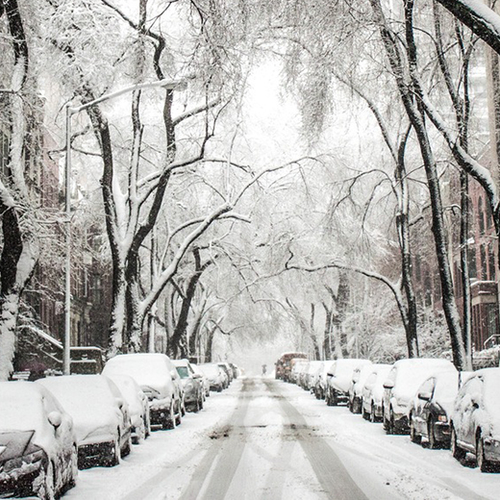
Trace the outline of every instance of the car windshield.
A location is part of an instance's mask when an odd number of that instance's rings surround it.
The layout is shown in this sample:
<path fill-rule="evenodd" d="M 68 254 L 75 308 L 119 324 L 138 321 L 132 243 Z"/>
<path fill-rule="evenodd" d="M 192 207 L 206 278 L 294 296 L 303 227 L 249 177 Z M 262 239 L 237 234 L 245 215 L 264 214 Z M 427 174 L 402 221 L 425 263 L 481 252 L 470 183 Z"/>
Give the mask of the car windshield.
<path fill-rule="evenodd" d="M 11 391 L 0 391 L 0 399 L 2 402 L 2 408 L 0 412 L 0 428 L 6 430 L 38 430 L 41 426 L 42 412 L 43 412 L 40 398 L 33 393 L 24 393 L 24 391 L 20 391 L 17 394 Z"/>
<path fill-rule="evenodd" d="M 181 379 L 189 378 L 189 372 L 187 367 L 185 366 L 178 366 L 180 367 L 176 367 L 176 369 Z"/>
<path fill-rule="evenodd" d="M 434 391 L 434 399 L 439 403 L 452 403 L 457 395 L 458 389 L 458 372 L 454 372 L 450 371 L 449 373 L 438 375 Z"/>

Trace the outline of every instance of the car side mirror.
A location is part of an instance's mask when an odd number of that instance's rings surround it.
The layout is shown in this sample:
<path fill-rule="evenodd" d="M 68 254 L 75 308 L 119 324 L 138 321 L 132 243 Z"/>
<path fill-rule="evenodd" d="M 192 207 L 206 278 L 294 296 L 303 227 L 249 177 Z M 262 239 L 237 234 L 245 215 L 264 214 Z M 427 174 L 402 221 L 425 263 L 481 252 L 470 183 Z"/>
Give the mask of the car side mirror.
<path fill-rule="evenodd" d="M 327 378 L 332 378 L 333 376 L 333 374 L 329 373 L 327 373 Z"/>
<path fill-rule="evenodd" d="M 386 380 L 383 385 L 384 388 L 386 389 L 390 389 L 394 388 L 394 382 L 390 380 Z"/>
<path fill-rule="evenodd" d="M 124 400 L 121 398 L 118 397 L 116 398 L 115 399 L 117 405 L 120 409 L 122 408 L 124 404 Z"/>
<path fill-rule="evenodd" d="M 425 401 L 430 401 L 431 397 L 431 393 L 427 392 L 422 392 L 418 393 L 418 398 Z"/>
<path fill-rule="evenodd" d="M 56 429 L 61 425 L 62 421 L 62 416 L 60 412 L 58 411 L 53 411 L 49 413 L 47 417 L 50 424 Z"/>
<path fill-rule="evenodd" d="M 196 373 L 194 374 L 193 374 L 192 378 L 195 379 L 200 379 L 203 377 L 200 374 Z"/>

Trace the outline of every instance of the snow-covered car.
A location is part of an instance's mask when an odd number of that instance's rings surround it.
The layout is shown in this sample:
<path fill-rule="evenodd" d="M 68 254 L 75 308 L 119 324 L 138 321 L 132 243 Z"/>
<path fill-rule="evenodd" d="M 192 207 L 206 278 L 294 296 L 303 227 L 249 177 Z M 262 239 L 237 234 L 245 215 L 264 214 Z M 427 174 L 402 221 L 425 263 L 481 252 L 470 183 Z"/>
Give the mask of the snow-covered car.
<path fill-rule="evenodd" d="M 324 363 L 324 361 L 314 360 L 309 362 L 308 370 L 305 376 L 304 389 L 309 391 L 314 392 L 314 388 L 317 380 L 319 376 Z"/>
<path fill-rule="evenodd" d="M 229 364 L 225 362 L 221 362 L 217 363 L 219 367 L 221 367 L 225 373 L 227 377 L 227 386 L 229 386 L 233 380 L 233 371 Z"/>
<path fill-rule="evenodd" d="M 453 456 L 458 460 L 462 460 L 467 452 L 473 453 L 476 457 L 477 463 L 482 472 L 498 471 L 500 466 L 500 399 L 499 395 L 500 381 L 500 368 L 484 368 L 473 373 L 459 390 L 455 400 L 450 422 L 451 430 L 451 447 Z"/>
<path fill-rule="evenodd" d="M 45 388 L 33 382 L 10 381 L 0 383 L 0 498 L 20 497 L 34 495 L 44 500 L 53 499 L 74 485 L 78 474 L 77 462 L 78 456 L 76 435 L 74 431 L 72 418 L 63 408 L 54 396 Z"/>
<path fill-rule="evenodd" d="M 433 358 L 413 358 L 399 360 L 394 363 L 384 383 L 383 408 L 383 422 L 384 428 L 388 434 L 401 433 L 409 433 L 409 413 L 412 402 L 417 390 L 424 380 L 438 371 L 457 370 L 449 360 Z"/>
<path fill-rule="evenodd" d="M 348 358 L 335 360 L 331 365 L 327 373 L 327 391 L 325 399 L 328 406 L 335 406 L 341 403 L 348 403 L 348 393 L 352 378 L 353 371 L 359 366 L 373 363 L 369 360 Z"/>
<path fill-rule="evenodd" d="M 151 433 L 149 403 L 148 398 L 134 379 L 128 375 L 118 374 L 105 375 L 112 380 L 118 388 L 128 404 L 129 415 L 130 417 L 132 442 L 135 444 L 141 444 Z"/>
<path fill-rule="evenodd" d="M 439 372 L 426 379 L 418 389 L 412 403 L 409 415 L 410 437 L 413 442 L 420 443 L 423 438 L 427 439 L 430 448 L 449 447 L 450 441 L 450 432 L 449 419 L 461 382 L 466 380 L 466 374 L 472 372 L 461 372 L 449 370 L 443 372 Z"/>
<path fill-rule="evenodd" d="M 103 370 L 103 374 L 110 376 L 117 374 L 123 374 L 131 376 L 141 388 L 148 398 L 150 413 L 150 424 L 156 426 L 161 426 L 165 429 L 173 429 L 180 423 L 183 411 L 182 391 L 179 377 L 176 369 L 167 355 L 159 353 L 134 353 L 118 355 L 108 360 Z"/>
<path fill-rule="evenodd" d="M 34 383 L 42 385 L 53 393 L 64 408 L 73 418 L 78 447 L 78 468 L 87 468 L 97 465 L 112 466 L 119 464 L 120 458 L 129 454 L 131 447 L 131 428 L 127 404 L 119 390 L 111 380 L 102 375 L 69 375 L 39 379 Z"/>
<path fill-rule="evenodd" d="M 199 375 L 200 375 L 203 388 L 204 388 L 204 392 L 205 398 L 210 396 L 210 383 L 202 368 L 196 364 L 192 363 L 191 364 L 191 365 L 194 371 Z"/>
<path fill-rule="evenodd" d="M 368 419 L 372 422 L 381 422 L 383 415 L 383 399 L 384 389 L 383 385 L 393 365 L 385 364 L 373 364 L 371 372 L 364 385 L 362 391 L 362 414 L 365 419 Z"/>
<path fill-rule="evenodd" d="M 325 399 L 326 395 L 328 379 L 327 374 L 333 362 L 333 361 L 329 360 L 324 361 L 320 370 L 318 374 L 314 388 L 314 393 L 317 399 Z"/>
<path fill-rule="evenodd" d="M 196 373 L 187 359 L 180 360 L 174 360 L 172 361 L 180 377 L 183 387 L 185 396 L 184 397 L 186 408 L 196 412 L 203 408 L 204 395 L 204 389 L 202 383 L 201 376 Z"/>
<path fill-rule="evenodd" d="M 289 381 L 295 384 L 300 385 L 301 374 L 305 372 L 309 363 L 309 360 L 300 358 L 295 358 L 291 360 L 290 380 Z"/>
<path fill-rule="evenodd" d="M 348 393 L 348 404 L 349 410 L 353 413 L 358 414 L 362 413 L 362 408 L 363 388 L 367 379 L 373 370 L 373 364 L 369 363 L 367 364 L 363 364 L 355 368 L 352 374 L 352 378 Z"/>
<path fill-rule="evenodd" d="M 205 374 L 210 384 L 210 389 L 215 391 L 220 392 L 227 387 L 227 376 L 225 372 L 218 364 L 214 363 L 206 363 L 199 365 Z"/>

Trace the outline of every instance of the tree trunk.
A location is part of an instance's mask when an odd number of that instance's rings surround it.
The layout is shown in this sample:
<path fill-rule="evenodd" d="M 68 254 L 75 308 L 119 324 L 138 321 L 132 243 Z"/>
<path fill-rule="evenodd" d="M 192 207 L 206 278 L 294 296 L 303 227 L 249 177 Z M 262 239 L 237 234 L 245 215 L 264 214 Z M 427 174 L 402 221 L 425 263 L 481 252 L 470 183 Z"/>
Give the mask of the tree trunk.
<path fill-rule="evenodd" d="M 467 365 L 459 316 L 455 301 L 452 278 L 448 258 L 446 231 L 444 222 L 442 201 L 436 165 L 426 127 L 423 108 L 418 97 L 422 94 L 416 73 L 416 60 L 417 54 L 415 42 L 413 38 L 413 0 L 405 0 L 406 56 L 401 55 L 398 41 L 387 26 L 381 5 L 380 0 L 371 0 L 372 6 L 398 87 L 406 111 L 416 133 L 426 174 L 431 204 L 432 220 L 432 228 L 441 284 L 443 309 L 447 323 L 451 341 L 454 363 L 457 369 L 465 369 Z M 409 68 L 404 68 L 403 63 L 407 59 Z"/>
<path fill-rule="evenodd" d="M 26 87 L 29 67 L 29 50 L 22 19 L 17 0 L 4 0 L 0 16 L 5 13 L 9 32 L 12 38 L 12 46 L 14 57 L 14 63 L 11 72 L 10 114 L 11 122 L 9 151 L 8 174 L 0 178 L 0 213 L 2 229 L 2 246 L 0 260 L 0 380 L 6 380 L 12 371 L 16 345 L 17 325 L 18 313 L 21 295 L 33 272 L 38 256 L 38 246 L 36 238 L 36 229 L 26 208 L 30 206 L 24 175 L 25 169 L 26 122 L 25 103 L 30 101 Z"/>

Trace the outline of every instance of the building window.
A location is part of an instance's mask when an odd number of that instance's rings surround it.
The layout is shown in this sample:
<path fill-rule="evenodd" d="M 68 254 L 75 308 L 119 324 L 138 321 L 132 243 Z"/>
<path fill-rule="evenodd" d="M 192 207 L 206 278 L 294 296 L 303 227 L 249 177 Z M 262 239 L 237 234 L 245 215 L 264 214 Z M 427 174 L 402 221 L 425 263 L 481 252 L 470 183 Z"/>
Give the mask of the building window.
<path fill-rule="evenodd" d="M 494 248 L 492 243 L 491 242 L 488 246 L 489 264 L 489 279 L 492 281 L 496 281 L 496 265 Z"/>
<path fill-rule="evenodd" d="M 485 230 L 484 217 L 485 213 L 484 215 L 483 201 L 482 197 L 479 197 L 478 204 L 478 215 L 479 227 L 479 231 L 481 235 L 484 235 Z"/>
<path fill-rule="evenodd" d="M 476 251 L 475 246 L 471 246 L 468 253 L 469 265 L 469 278 L 473 280 L 477 280 L 477 274 L 476 255 Z"/>
<path fill-rule="evenodd" d="M 481 245 L 480 250 L 480 262 L 481 268 L 480 270 L 481 280 L 485 281 L 487 278 L 487 264 L 486 249 L 485 245 Z"/>

